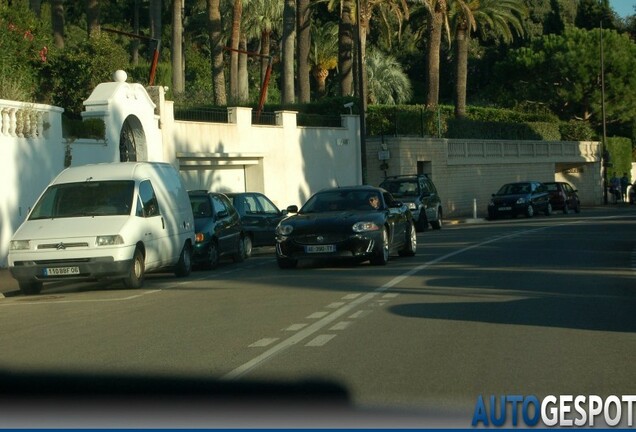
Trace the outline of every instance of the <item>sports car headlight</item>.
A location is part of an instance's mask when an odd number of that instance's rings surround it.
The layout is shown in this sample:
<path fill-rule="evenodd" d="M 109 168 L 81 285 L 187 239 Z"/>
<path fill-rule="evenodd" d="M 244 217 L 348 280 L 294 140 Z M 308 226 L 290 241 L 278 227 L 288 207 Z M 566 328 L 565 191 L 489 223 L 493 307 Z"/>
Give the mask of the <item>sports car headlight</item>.
<path fill-rule="evenodd" d="M 516 204 L 522 204 L 526 203 L 527 199 L 524 197 L 520 197 L 516 202 Z"/>
<path fill-rule="evenodd" d="M 408 208 L 411 210 L 415 210 L 417 207 L 415 203 L 414 202 L 411 202 L 407 203 Z"/>
<path fill-rule="evenodd" d="M 361 232 L 376 231 L 380 229 L 378 225 L 373 222 L 366 222 L 362 221 L 364 222 L 358 222 L 354 224 L 352 228 L 354 232 L 360 233 Z"/>
<path fill-rule="evenodd" d="M 28 240 L 12 240 L 10 243 L 10 250 L 26 250 L 30 249 L 30 241 Z"/>
<path fill-rule="evenodd" d="M 119 235 L 110 235 L 106 236 L 98 236 L 96 239 L 96 245 L 99 246 L 110 246 L 123 244 L 124 242 L 123 238 Z"/>
<path fill-rule="evenodd" d="M 292 225 L 288 225 L 284 224 L 286 225 L 279 225 L 276 229 L 277 234 L 281 235 L 286 236 L 292 233 L 293 229 L 293 227 Z"/>

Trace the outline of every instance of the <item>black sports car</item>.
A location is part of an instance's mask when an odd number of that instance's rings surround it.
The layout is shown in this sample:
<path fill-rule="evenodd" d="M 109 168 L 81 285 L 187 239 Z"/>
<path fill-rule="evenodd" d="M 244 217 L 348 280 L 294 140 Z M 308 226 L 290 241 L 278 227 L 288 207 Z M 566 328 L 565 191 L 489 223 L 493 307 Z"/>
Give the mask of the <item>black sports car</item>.
<path fill-rule="evenodd" d="M 520 182 L 504 184 L 496 194 L 492 194 L 492 198 L 488 205 L 488 216 L 491 221 L 502 216 L 510 216 L 515 217 L 521 213 L 527 217 L 532 217 L 538 212 L 542 212 L 548 216 L 552 213 L 552 209 L 549 192 L 543 183 L 536 181 L 527 181 L 525 182 Z"/>
<path fill-rule="evenodd" d="M 386 265 L 391 254 L 397 253 L 401 256 L 413 256 L 416 252 L 416 233 L 411 214 L 406 205 L 394 199 L 390 193 L 383 189 L 369 186 L 354 186 L 338 188 L 328 188 L 314 194 L 299 211 L 296 205 L 287 208 L 289 216 L 280 222 L 276 230 L 276 254 L 279 268 L 294 268 L 300 259 L 315 259 L 332 258 L 354 259 L 360 261 L 370 260 L 372 265 Z"/>

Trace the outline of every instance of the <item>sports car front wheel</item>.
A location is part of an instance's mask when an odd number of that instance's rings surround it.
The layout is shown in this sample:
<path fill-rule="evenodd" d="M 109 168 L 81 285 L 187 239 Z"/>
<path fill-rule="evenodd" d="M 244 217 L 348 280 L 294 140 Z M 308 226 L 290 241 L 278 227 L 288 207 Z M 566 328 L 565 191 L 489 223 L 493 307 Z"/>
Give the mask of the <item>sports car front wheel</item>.
<path fill-rule="evenodd" d="M 382 242 L 381 247 L 377 250 L 375 255 L 370 259 L 371 265 L 387 265 L 389 258 L 389 236 L 387 230 L 385 226 L 382 233 Z"/>

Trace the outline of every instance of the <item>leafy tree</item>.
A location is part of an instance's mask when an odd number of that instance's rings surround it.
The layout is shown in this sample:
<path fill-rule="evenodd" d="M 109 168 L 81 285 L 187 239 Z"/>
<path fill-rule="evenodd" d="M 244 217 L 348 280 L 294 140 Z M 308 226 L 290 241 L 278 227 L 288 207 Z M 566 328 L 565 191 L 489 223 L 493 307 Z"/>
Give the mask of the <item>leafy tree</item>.
<path fill-rule="evenodd" d="M 543 104 L 559 115 L 562 120 L 579 119 L 588 121 L 597 126 L 602 123 L 601 73 L 600 50 L 601 32 L 598 28 L 590 31 L 571 27 L 566 29 L 563 35 L 548 35 L 533 41 L 531 46 L 514 50 L 509 53 L 508 60 L 499 64 L 492 78 L 499 90 L 499 103 L 508 105 L 530 103 Z M 607 124 L 618 123 L 631 123 L 636 116 L 636 99 L 624 96 L 636 93 L 636 44 L 625 34 L 620 34 L 612 30 L 603 30 L 606 120 Z"/>
<path fill-rule="evenodd" d="M 113 72 L 119 69 L 125 69 L 128 64 L 128 54 L 121 45 L 113 43 L 112 39 L 105 33 L 101 33 L 65 49 L 54 56 L 47 62 L 45 74 L 49 75 L 48 87 L 42 86 L 42 91 L 48 93 L 40 95 L 44 99 L 49 99 L 55 105 L 63 107 L 71 114 L 79 115 L 83 110 L 83 101 L 89 97 L 91 92 L 99 83 L 111 81 Z"/>
<path fill-rule="evenodd" d="M 483 34 L 487 36 L 501 39 L 508 44 L 513 40 L 514 34 L 522 35 L 524 31 L 522 23 L 527 11 L 521 0 L 474 0 L 470 1 L 456 0 L 450 0 L 449 16 L 455 36 L 456 58 L 456 98 L 455 113 L 458 118 L 466 115 L 466 94 L 468 70 L 468 48 L 471 32 L 479 30 Z"/>
<path fill-rule="evenodd" d="M 44 77 L 42 71 L 47 63 L 50 43 L 49 30 L 25 5 L 19 4 L 10 7 L 4 4 L 0 4 L 0 98 L 30 101 L 35 97 L 39 83 Z"/>

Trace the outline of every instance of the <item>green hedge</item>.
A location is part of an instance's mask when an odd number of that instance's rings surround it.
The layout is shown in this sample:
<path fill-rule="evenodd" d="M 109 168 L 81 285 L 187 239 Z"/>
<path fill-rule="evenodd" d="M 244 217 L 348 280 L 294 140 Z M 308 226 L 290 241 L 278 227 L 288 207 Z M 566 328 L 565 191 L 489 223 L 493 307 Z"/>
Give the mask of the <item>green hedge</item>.
<path fill-rule="evenodd" d="M 608 167 L 609 177 L 611 176 L 611 173 L 616 173 L 618 177 L 621 177 L 623 173 L 631 173 L 632 151 L 632 143 L 629 138 L 619 137 L 613 137 L 611 138 L 607 138 L 607 150 L 610 155 L 610 162 L 612 166 Z"/>
<path fill-rule="evenodd" d="M 85 138 L 90 139 L 105 139 L 105 125 L 102 119 L 91 119 L 81 120 L 65 117 L 67 116 L 62 116 L 62 129 L 64 138 L 71 139 Z"/>

